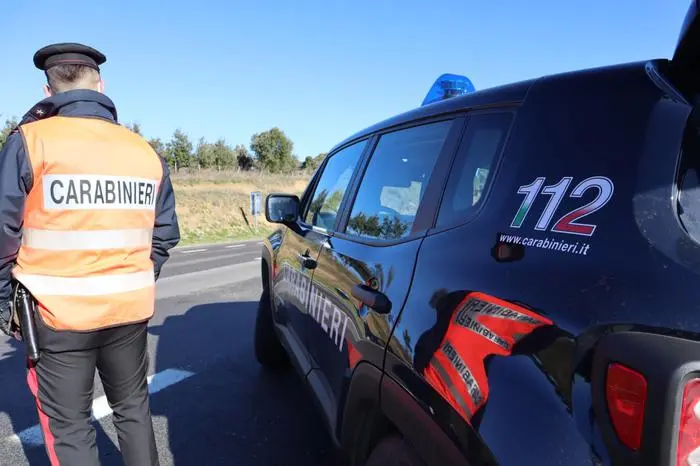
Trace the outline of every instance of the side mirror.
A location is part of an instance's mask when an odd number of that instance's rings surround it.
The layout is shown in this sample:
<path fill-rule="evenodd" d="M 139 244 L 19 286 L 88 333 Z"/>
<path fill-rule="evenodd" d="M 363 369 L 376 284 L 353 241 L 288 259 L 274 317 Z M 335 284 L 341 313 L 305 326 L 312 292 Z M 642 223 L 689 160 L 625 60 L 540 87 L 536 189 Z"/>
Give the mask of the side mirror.
<path fill-rule="evenodd" d="M 281 194 L 271 194 L 267 196 L 265 206 L 265 214 L 267 221 L 272 223 L 289 224 L 297 221 L 299 217 L 300 200 L 297 195 Z"/>

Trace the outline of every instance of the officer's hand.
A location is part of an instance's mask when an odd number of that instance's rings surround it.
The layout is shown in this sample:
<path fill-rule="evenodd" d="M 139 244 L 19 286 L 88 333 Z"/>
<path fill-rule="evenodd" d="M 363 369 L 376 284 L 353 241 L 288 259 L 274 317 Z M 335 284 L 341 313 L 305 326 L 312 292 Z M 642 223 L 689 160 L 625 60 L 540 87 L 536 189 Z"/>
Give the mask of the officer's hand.
<path fill-rule="evenodd" d="M 0 302 L 0 330 L 4 333 L 9 336 L 10 334 L 10 329 L 12 318 L 12 302 Z"/>
<path fill-rule="evenodd" d="M 7 335 L 19 340 L 21 339 L 18 329 L 16 329 L 13 323 L 13 312 L 12 303 L 8 301 L 4 302 L 0 302 L 0 331 Z"/>

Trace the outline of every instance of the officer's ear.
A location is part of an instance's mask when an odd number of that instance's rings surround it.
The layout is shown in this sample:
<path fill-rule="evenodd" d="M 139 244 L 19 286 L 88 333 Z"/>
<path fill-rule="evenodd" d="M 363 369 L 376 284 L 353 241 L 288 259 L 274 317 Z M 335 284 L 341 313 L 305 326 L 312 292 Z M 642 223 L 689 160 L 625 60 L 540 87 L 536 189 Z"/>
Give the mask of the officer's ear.
<path fill-rule="evenodd" d="M 105 89 L 104 81 L 101 79 L 100 79 L 97 85 L 98 87 L 98 92 L 103 93 L 104 93 L 104 87 Z"/>
<path fill-rule="evenodd" d="M 45 83 L 44 88 L 44 93 L 45 97 L 50 97 L 54 95 L 54 94 L 49 85 Z"/>

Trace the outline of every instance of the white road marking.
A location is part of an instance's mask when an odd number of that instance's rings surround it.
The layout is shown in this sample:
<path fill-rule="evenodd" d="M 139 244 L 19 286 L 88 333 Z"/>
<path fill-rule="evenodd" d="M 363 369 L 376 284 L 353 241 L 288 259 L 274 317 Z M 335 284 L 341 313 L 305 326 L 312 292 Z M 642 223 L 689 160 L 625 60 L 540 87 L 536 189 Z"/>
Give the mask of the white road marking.
<path fill-rule="evenodd" d="M 233 250 L 229 253 L 221 252 L 221 255 L 216 255 L 210 254 L 197 257 L 193 254 L 192 257 L 179 259 L 177 262 L 166 263 L 161 272 L 162 276 L 165 270 L 185 270 L 185 272 L 179 274 L 181 275 L 188 273 L 191 267 L 197 264 L 200 264 L 214 262 L 220 263 L 225 260 L 234 263 L 242 258 L 246 258 L 246 260 L 253 260 L 248 258 L 253 253 L 245 251 L 235 252 L 238 250 Z"/>
<path fill-rule="evenodd" d="M 254 261 L 260 261 L 261 259 L 261 257 L 257 257 L 252 260 Z"/>
<path fill-rule="evenodd" d="M 225 246 L 225 248 L 229 249 L 234 248 L 238 248 L 246 246 L 243 244 L 235 244 L 233 245 Z"/>
<path fill-rule="evenodd" d="M 176 369 L 166 369 L 166 370 L 147 377 L 149 393 L 154 394 L 170 386 L 180 382 L 194 375 L 192 372 Z M 7 440 L 17 443 L 21 443 L 28 446 L 35 447 L 43 445 L 43 435 L 40 426 L 37 424 L 20 432 L 7 438 Z M 106 396 L 101 396 L 93 401 L 92 408 L 93 421 L 101 419 L 111 414 L 112 410 L 109 406 Z"/>
<path fill-rule="evenodd" d="M 201 252 L 207 251 L 207 249 L 196 249 L 192 250 L 186 250 L 180 252 L 183 254 L 187 254 Z"/>

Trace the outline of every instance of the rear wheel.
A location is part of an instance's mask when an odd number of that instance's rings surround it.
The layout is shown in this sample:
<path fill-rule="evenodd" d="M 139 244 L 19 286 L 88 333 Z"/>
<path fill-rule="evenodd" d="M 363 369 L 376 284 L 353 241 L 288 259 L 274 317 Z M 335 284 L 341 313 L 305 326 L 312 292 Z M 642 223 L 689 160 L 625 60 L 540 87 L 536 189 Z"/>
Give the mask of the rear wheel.
<path fill-rule="evenodd" d="M 264 368 L 274 369 L 286 366 L 289 361 L 288 357 L 284 348 L 281 344 L 275 331 L 273 319 L 269 289 L 265 288 L 260 299 L 256 319 L 254 338 L 254 346 L 256 359 Z"/>
<path fill-rule="evenodd" d="M 420 458 L 413 448 L 401 437 L 397 435 L 391 435 L 378 442 L 364 466 L 425 466 L 425 464 Z"/>

